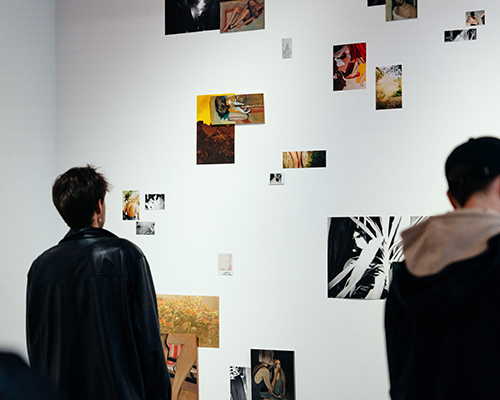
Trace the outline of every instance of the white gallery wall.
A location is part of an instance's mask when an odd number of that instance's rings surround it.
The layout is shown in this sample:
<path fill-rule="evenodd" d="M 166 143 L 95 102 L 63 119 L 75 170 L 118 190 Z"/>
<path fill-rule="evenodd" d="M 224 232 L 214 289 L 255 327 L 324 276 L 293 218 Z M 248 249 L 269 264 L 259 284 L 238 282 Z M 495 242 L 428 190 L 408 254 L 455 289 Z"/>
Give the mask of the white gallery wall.
<path fill-rule="evenodd" d="M 51 205 L 50 187 L 56 173 L 55 126 L 55 1 L 45 0 L 1 0 L 0 5 L 0 25 L 2 32 L 0 39 L 0 185 L 2 193 L 0 244 L 1 257 L 0 268 L 0 349 L 9 349 L 25 355 L 25 297 L 26 275 L 32 261 L 42 250 L 53 244 L 58 237 L 54 228 L 57 220 L 57 213 Z"/>
<path fill-rule="evenodd" d="M 50 37 L 54 22 L 46 12 L 47 2 L 6 2 L 20 14 L 8 27 L 21 37 L 19 47 L 13 38 L 6 45 L 11 52 L 22 51 L 24 58 L 14 65 L 26 78 L 39 79 L 9 113 L 2 107 L 2 140 L 5 136 L 17 150 L 11 153 L 1 146 L 2 187 L 12 209 L 4 210 L 8 228 L 2 232 L 2 246 L 7 245 L 6 279 L 1 284 L 1 340 L 21 348 L 24 338 L 24 295 L 25 274 L 34 256 L 64 235 L 65 228 L 50 207 L 50 184 L 55 176 L 73 166 L 88 163 L 100 166 L 114 186 L 107 198 L 107 228 L 139 244 L 149 260 L 158 294 L 220 295 L 220 349 L 199 348 L 200 399 L 229 398 L 229 365 L 250 366 L 250 348 L 295 350 L 297 399 L 389 399 L 383 323 L 384 301 L 327 299 L 327 217 L 358 215 L 430 215 L 450 210 L 445 198 L 444 159 L 453 146 L 473 135 L 499 135 L 499 81 L 495 78 L 499 55 L 494 51 L 500 38 L 500 4 L 491 0 L 420 0 L 416 20 L 385 22 L 385 7 L 366 7 L 366 0 L 318 0 L 310 4 L 295 0 L 266 0 L 266 30 L 227 34 L 214 31 L 164 36 L 164 0 L 57 0 L 55 8 L 55 41 Z M 196 165 L 196 95 L 226 93 L 265 93 L 266 124 L 236 126 L 234 165 Z M 332 91 L 332 45 L 367 42 L 367 89 L 339 92 Z M 140 219 L 156 222 L 156 236 L 135 236 L 135 223 L 121 221 L 121 190 L 166 194 L 166 211 L 142 211 Z M 375 66 L 403 64 L 403 109 L 375 111 Z M 283 150 L 327 150 L 327 168 L 282 171 Z M 477 41 L 444 44 L 444 30 L 465 28 L 465 11 L 486 9 L 486 25 L 479 27 Z M 234 277 L 217 276 L 217 254 L 233 253 Z M 281 39 L 293 38 L 293 59 L 281 59 Z M 16 23 L 27 15 L 37 20 L 28 25 L 39 30 L 34 37 Z M 285 186 L 268 186 L 269 173 L 284 172 Z M 22 79 L 13 83 L 16 94 L 28 84 Z M 1 76 L 0 85 L 10 87 L 11 78 Z M 1 91 L 2 104 L 13 101 Z M 6 302 L 15 297 L 15 307 Z"/>

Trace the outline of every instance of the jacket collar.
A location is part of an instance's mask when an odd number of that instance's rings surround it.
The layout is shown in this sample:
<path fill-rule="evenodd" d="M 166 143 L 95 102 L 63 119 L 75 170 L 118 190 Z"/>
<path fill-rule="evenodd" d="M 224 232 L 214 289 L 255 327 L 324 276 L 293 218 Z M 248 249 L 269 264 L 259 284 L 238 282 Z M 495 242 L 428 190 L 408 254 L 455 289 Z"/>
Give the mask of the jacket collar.
<path fill-rule="evenodd" d="M 105 229 L 101 228 L 95 228 L 90 226 L 79 229 L 70 229 L 69 231 L 60 242 L 61 243 L 72 240 L 87 239 L 91 238 L 108 237 L 116 237 L 116 235 L 109 231 Z"/>

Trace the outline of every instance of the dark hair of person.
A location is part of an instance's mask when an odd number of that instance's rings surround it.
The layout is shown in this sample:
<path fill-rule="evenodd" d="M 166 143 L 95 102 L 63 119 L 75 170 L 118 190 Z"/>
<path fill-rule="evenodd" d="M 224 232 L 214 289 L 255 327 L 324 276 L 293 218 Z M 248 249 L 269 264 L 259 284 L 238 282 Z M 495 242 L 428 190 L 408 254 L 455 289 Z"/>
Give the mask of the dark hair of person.
<path fill-rule="evenodd" d="M 99 200 L 103 201 L 106 194 L 109 190 L 109 184 L 105 177 L 100 173 L 91 164 L 84 167 L 78 167 L 72 168 L 57 178 L 54 183 L 52 189 L 52 193 L 53 203 L 63 219 L 70 228 L 79 229 L 91 225 L 94 213 L 96 211 Z"/>
<path fill-rule="evenodd" d="M 457 202 L 462 208 L 470 197 L 470 196 L 478 192 L 482 192 L 486 190 L 497 176 L 490 176 L 487 171 L 480 167 L 467 164 L 460 164 L 452 168 L 448 175 L 449 187 L 449 193 Z"/>

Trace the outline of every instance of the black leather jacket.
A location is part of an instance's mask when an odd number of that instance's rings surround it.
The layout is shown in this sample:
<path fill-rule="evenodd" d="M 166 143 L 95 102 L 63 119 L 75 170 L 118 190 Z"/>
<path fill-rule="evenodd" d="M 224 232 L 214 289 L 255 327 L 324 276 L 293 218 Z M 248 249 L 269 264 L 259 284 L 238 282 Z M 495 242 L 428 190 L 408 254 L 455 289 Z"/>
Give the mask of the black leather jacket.
<path fill-rule="evenodd" d="M 89 227 L 78 230 L 71 230 L 58 245 L 46 251 L 34 261 L 28 275 L 27 300 L 27 344 L 31 367 L 49 379 L 57 391 L 69 399 L 108 400 L 170 399 L 170 383 L 160 337 L 158 320 L 156 296 L 147 260 L 139 248 L 130 242 L 102 229 Z"/>

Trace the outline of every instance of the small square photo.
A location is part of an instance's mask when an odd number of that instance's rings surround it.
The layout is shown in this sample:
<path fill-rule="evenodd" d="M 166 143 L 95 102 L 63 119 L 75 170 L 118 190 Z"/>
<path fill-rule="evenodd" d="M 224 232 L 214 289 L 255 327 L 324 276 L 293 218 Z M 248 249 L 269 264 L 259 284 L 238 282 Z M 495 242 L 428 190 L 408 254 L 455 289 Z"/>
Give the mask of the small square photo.
<path fill-rule="evenodd" d="M 283 185 L 284 183 L 284 177 L 282 173 L 271 173 L 270 176 L 269 185 Z"/>

